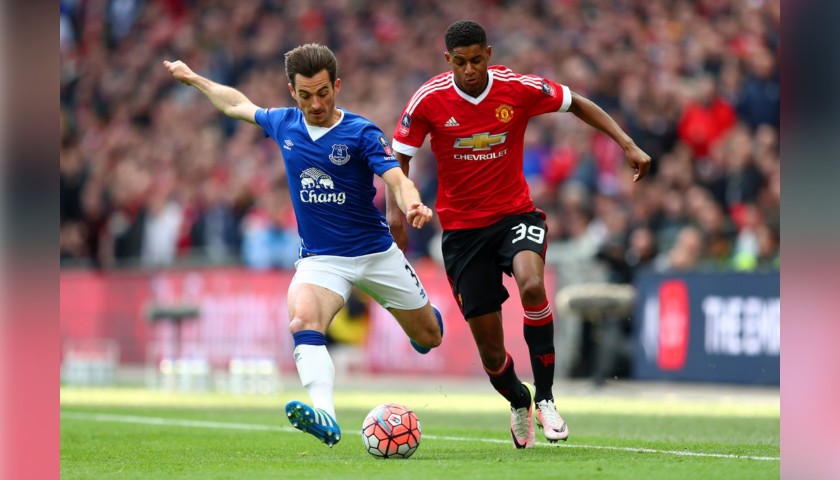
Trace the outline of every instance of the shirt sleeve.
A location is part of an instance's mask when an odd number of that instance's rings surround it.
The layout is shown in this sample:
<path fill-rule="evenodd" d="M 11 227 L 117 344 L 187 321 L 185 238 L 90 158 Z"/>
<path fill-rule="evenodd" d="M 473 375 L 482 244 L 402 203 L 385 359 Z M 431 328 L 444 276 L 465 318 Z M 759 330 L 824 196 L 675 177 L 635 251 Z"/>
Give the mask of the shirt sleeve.
<path fill-rule="evenodd" d="M 571 104 L 572 98 L 570 89 L 565 85 L 540 77 L 532 75 L 522 76 L 521 87 L 528 99 L 532 116 L 553 112 L 567 112 Z"/>
<path fill-rule="evenodd" d="M 380 176 L 390 169 L 396 167 L 400 166 L 387 139 L 379 129 L 372 125 L 363 129 L 360 139 L 360 148 L 370 167 L 373 172 Z"/>
<path fill-rule="evenodd" d="M 265 137 L 269 137 L 276 138 L 280 131 L 280 127 L 285 117 L 285 112 L 289 109 L 281 108 L 259 108 L 255 114 L 255 122 L 263 128 Z"/>
<path fill-rule="evenodd" d="M 430 130 L 429 123 L 423 114 L 421 104 L 416 105 L 411 112 L 409 110 L 413 102 L 409 100 L 401 115 L 393 136 L 393 148 L 396 152 L 413 157 L 421 147 Z"/>

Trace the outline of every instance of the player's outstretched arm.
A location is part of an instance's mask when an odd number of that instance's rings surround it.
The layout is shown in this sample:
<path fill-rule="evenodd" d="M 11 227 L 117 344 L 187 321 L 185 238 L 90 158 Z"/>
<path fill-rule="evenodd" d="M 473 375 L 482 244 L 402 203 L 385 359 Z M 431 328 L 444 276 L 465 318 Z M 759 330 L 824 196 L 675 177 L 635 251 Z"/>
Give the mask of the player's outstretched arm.
<path fill-rule="evenodd" d="M 260 107 L 255 105 L 241 92 L 233 88 L 219 84 L 193 72 L 184 62 L 179 60 L 174 62 L 164 61 L 163 64 L 176 79 L 183 83 L 195 87 L 205 95 L 212 102 L 214 106 L 226 115 L 233 118 L 255 124 L 255 113 Z"/>
<path fill-rule="evenodd" d="M 404 213 L 398 204 L 393 189 L 388 185 L 386 189 L 386 218 L 389 228 L 397 246 L 403 251 L 407 248 L 408 238 L 403 223 L 403 215 Z M 409 170 L 409 163 L 412 157 L 396 152 L 395 154 L 397 159 L 400 163 L 403 174 L 407 177 Z"/>
<path fill-rule="evenodd" d="M 382 176 L 389 189 L 393 194 L 394 199 L 400 210 L 404 213 L 409 224 L 416 228 L 421 228 L 427 224 L 432 218 L 432 213 L 431 209 L 422 203 L 420 197 L 419 192 L 414 184 L 403 172 L 401 168 L 394 167 L 388 170 Z"/>
<path fill-rule="evenodd" d="M 572 92 L 572 102 L 568 110 L 588 124 L 606 133 L 623 148 L 627 162 L 635 170 L 634 183 L 640 180 L 649 172 L 651 157 L 639 148 L 633 141 L 619 126 L 614 119 L 593 102 L 582 96 Z"/>

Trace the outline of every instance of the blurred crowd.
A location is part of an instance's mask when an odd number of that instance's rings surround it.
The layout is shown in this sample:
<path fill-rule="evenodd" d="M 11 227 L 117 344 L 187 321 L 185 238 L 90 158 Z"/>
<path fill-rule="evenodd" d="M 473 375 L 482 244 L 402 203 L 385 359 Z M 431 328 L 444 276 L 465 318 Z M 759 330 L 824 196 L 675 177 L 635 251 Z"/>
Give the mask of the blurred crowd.
<path fill-rule="evenodd" d="M 474 19 L 485 26 L 493 51 L 492 63 L 548 77 L 593 100 L 611 115 L 654 160 L 651 175 L 636 185 L 616 143 L 570 114 L 549 114 L 533 119 L 526 138 L 525 171 L 537 206 L 547 212 L 552 246 L 602 261 L 610 281 L 628 283 L 640 269 L 749 271 L 779 268 L 780 166 L 779 0 L 493 0 L 456 2 L 444 0 L 217 1 L 213 0 L 61 0 L 60 235 L 61 265 L 108 269 L 126 266 L 156 268 L 179 264 L 243 264 L 255 268 L 289 268 L 297 258 L 297 233 L 279 148 L 258 127 L 224 118 L 198 91 L 172 80 L 161 61 L 181 59 L 202 75 L 239 89 L 259 106 L 293 106 L 283 66 L 283 53 L 300 44 L 317 41 L 336 51 L 342 87 L 337 105 L 370 118 L 390 137 L 403 106 L 420 84 L 448 68 L 443 58 L 443 32 L 456 19 Z M 435 161 L 426 145 L 413 160 L 411 175 L 429 204 L 436 194 Z M 412 232 L 408 255 L 414 259 L 439 256 L 439 225 Z"/>

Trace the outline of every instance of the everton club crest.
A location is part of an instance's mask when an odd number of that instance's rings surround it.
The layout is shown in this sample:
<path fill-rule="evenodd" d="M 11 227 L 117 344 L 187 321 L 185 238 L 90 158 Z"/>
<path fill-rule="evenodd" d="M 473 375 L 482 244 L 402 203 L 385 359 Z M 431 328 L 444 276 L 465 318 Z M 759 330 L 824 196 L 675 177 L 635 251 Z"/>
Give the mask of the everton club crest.
<path fill-rule="evenodd" d="M 330 161 L 337 165 L 342 165 L 348 162 L 350 159 L 349 149 L 347 145 L 341 144 L 333 144 L 331 153 L 329 156 Z"/>

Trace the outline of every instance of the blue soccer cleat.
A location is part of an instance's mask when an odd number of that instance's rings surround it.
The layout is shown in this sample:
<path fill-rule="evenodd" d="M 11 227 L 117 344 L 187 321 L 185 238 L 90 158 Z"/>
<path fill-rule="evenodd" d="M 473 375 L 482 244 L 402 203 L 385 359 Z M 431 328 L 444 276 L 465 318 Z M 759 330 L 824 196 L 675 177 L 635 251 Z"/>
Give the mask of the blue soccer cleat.
<path fill-rule="evenodd" d="M 436 306 L 432 305 L 431 306 L 436 317 L 441 334 L 441 338 L 444 332 L 444 328 L 442 320 L 442 316 L 439 310 Z M 431 349 L 431 347 L 423 347 L 419 345 L 412 339 L 410 339 L 410 344 L 418 353 L 423 354 L 427 354 Z"/>
<path fill-rule="evenodd" d="M 286 404 L 286 414 L 292 426 L 304 432 L 314 436 L 324 443 L 331 447 L 340 441 L 341 435 L 340 429 L 337 423 L 330 414 L 321 409 L 314 409 L 303 403 L 298 401 L 291 401 Z"/>

